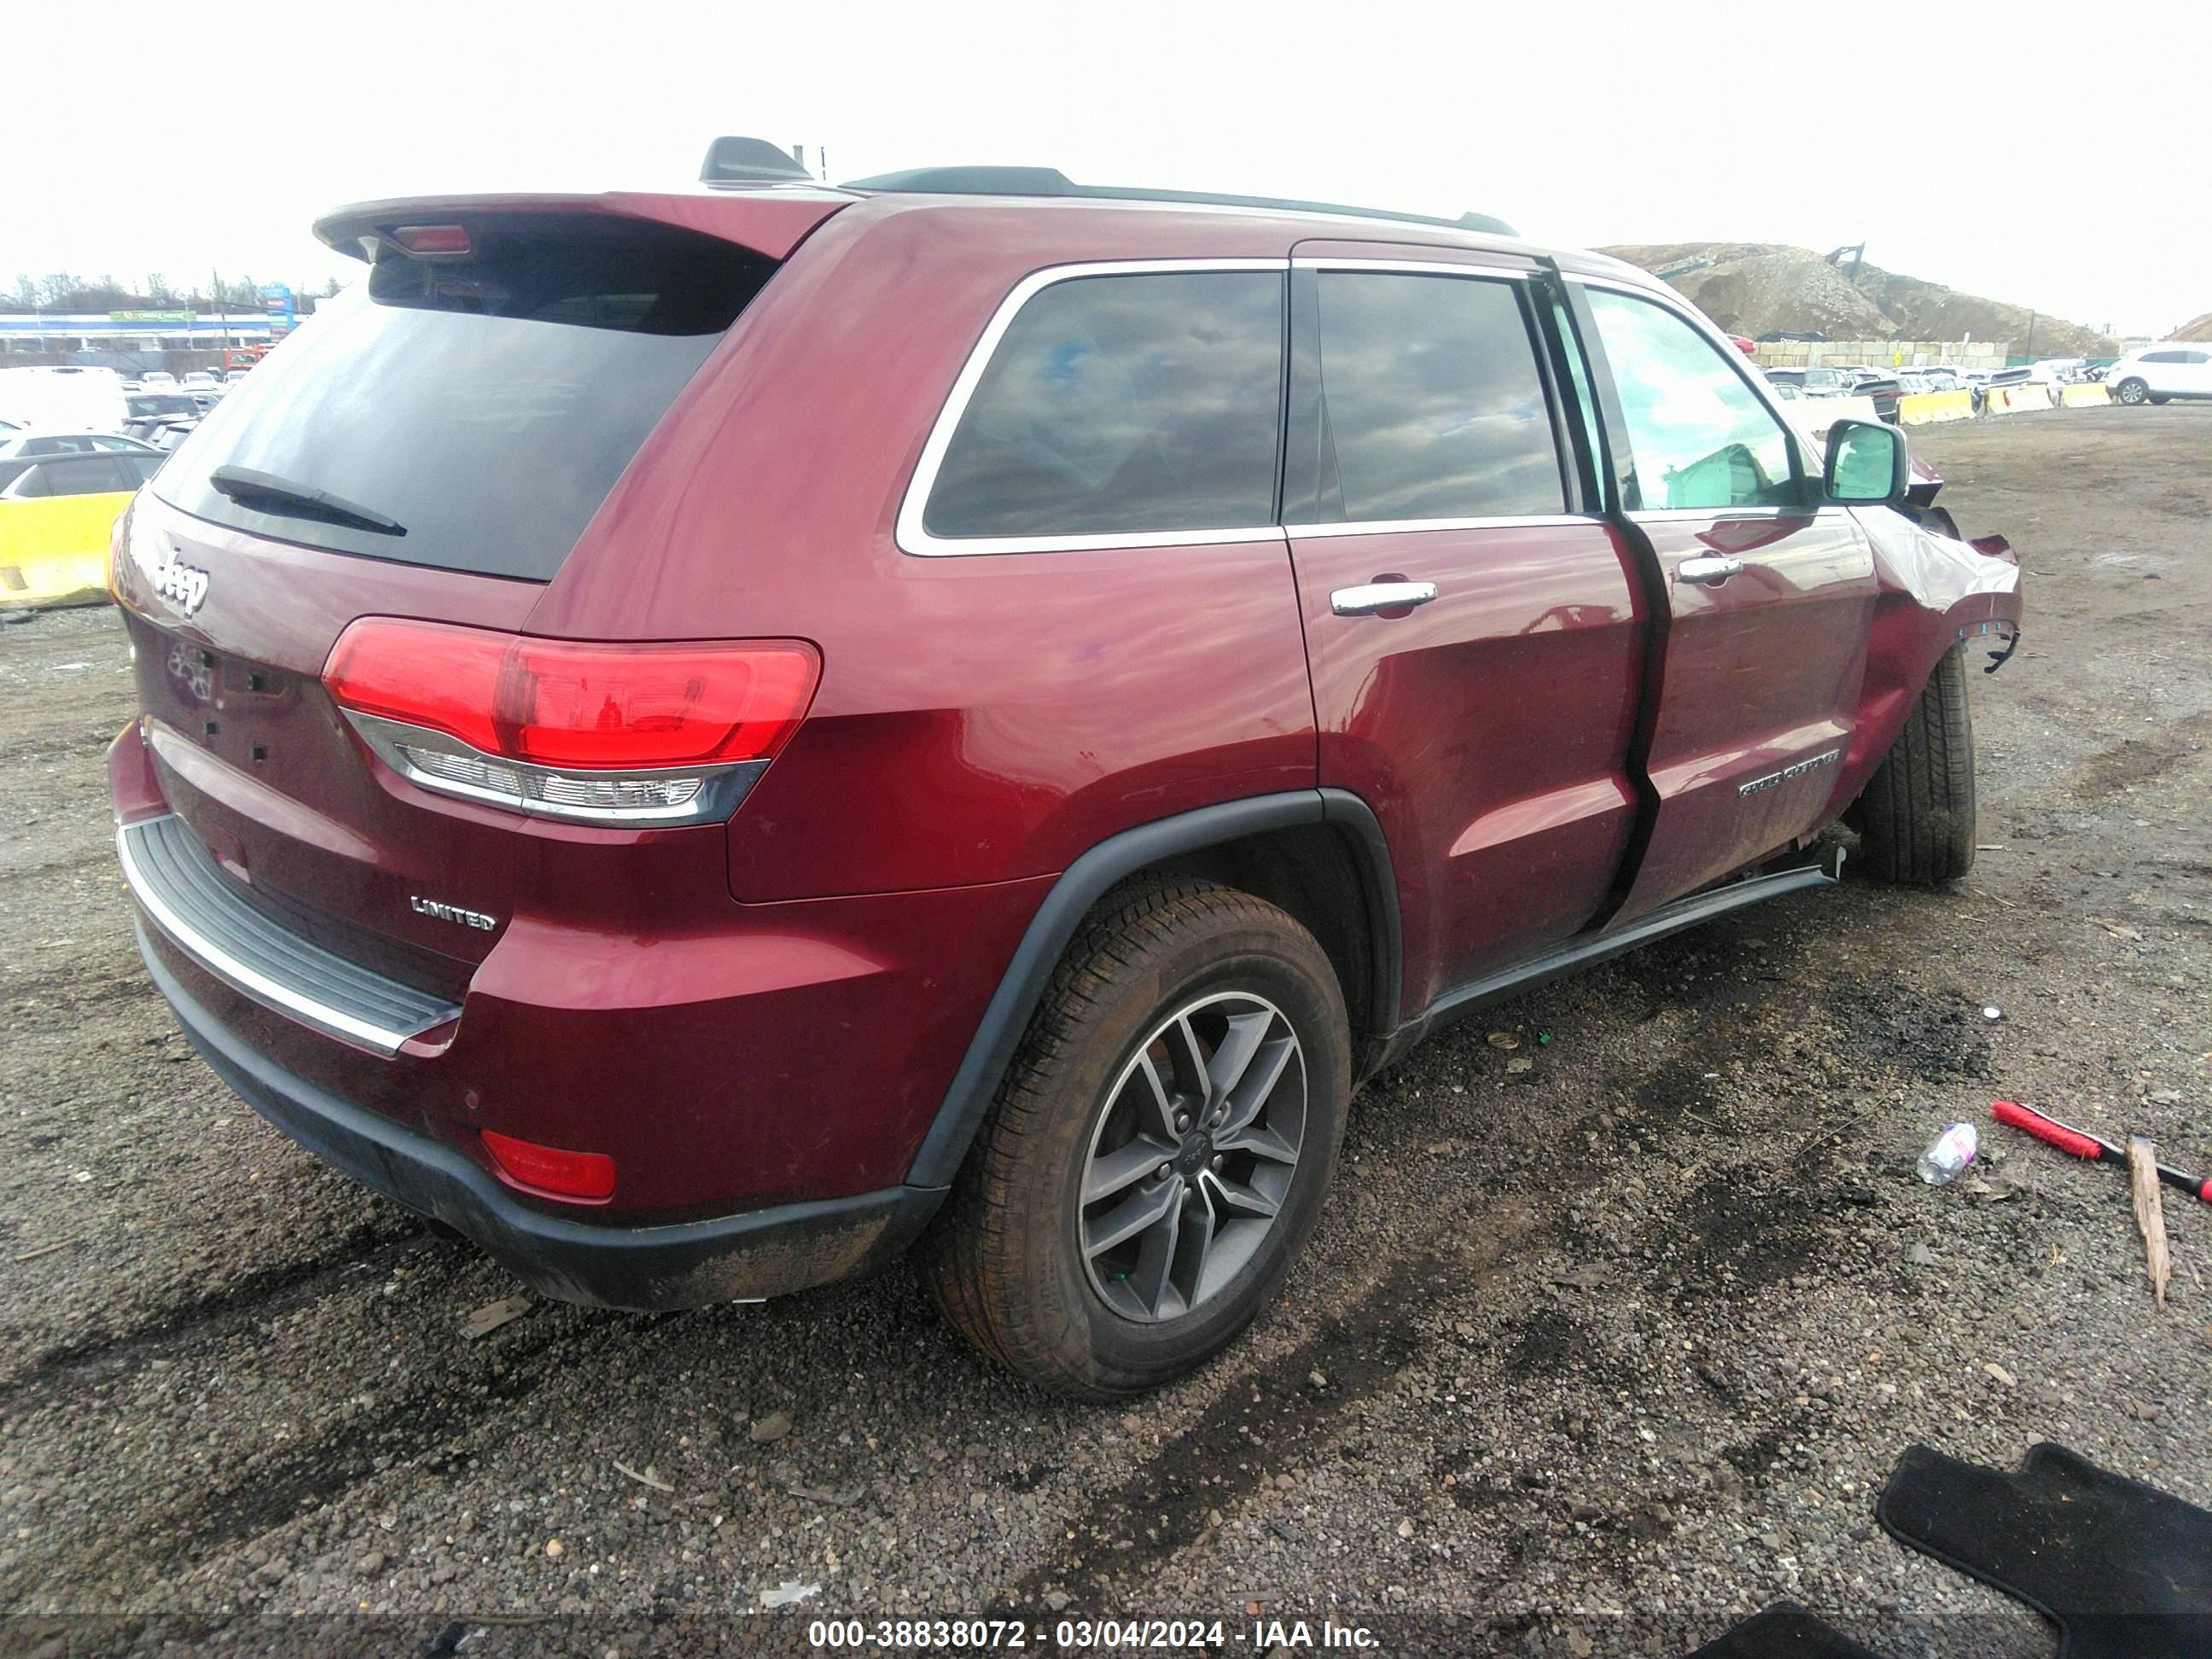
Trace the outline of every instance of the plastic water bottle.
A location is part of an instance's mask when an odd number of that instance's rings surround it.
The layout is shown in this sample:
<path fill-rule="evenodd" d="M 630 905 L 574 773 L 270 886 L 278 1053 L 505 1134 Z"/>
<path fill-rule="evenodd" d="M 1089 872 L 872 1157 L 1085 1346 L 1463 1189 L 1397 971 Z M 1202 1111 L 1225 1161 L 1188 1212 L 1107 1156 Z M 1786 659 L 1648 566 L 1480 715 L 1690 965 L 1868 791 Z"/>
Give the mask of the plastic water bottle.
<path fill-rule="evenodd" d="M 1948 1183 L 1973 1162 L 1978 1149 L 1977 1128 L 1968 1122 L 1955 1122 L 1948 1126 L 1920 1156 L 1917 1171 L 1923 1181 L 1932 1186 Z"/>

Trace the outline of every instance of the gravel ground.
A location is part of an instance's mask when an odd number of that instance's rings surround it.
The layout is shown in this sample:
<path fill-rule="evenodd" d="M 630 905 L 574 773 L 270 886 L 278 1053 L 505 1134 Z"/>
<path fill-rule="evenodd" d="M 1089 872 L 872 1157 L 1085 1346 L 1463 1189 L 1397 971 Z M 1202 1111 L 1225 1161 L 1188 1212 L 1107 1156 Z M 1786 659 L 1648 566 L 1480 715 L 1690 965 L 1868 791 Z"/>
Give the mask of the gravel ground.
<path fill-rule="evenodd" d="M 0 831 L 7 1041 L 0 1123 L 0 1646 L 64 1651 L 598 1652 L 804 1650 L 810 1616 L 1028 1618 L 1203 1615 L 1255 1650 L 1255 1618 L 1364 1624 L 1389 1652 L 1681 1653 L 1765 1603 L 1794 1598 L 1891 1655 L 2049 1655 L 2049 1626 L 1876 1528 L 1873 1498 L 1908 1443 L 2007 1468 L 2041 1438 L 2211 1505 L 2212 1212 L 2172 1202 L 2173 1294 L 2154 1310 L 2122 1179 L 1998 1128 L 1973 1179 L 1929 1189 L 1911 1166 L 1937 1129 L 2009 1095 L 2107 1133 L 2146 1132 L 2185 1168 L 2212 1165 L 2207 847 L 2212 408 L 2058 412 L 1917 433 L 1966 533 L 2008 532 L 2031 575 L 2027 642 L 2002 675 L 1975 681 L 1985 852 L 1970 879 L 1936 896 L 1858 882 L 1774 902 L 1531 995 L 1436 1039 L 1361 1095 L 1339 1190 L 1281 1307 L 1204 1374 L 1123 1411 L 1045 1401 L 988 1369 L 940 1327 L 904 1269 L 775 1304 L 647 1318 L 543 1305 L 477 1341 L 462 1321 L 515 1288 L 498 1268 L 332 1174 L 258 1121 L 189 1053 L 137 962 L 112 853 L 100 750 L 132 712 L 121 630 L 104 611 L 52 614 L 0 631 L 0 775 L 24 810 Z M 783 1583 L 821 1588 L 796 1608 L 763 1605 Z"/>

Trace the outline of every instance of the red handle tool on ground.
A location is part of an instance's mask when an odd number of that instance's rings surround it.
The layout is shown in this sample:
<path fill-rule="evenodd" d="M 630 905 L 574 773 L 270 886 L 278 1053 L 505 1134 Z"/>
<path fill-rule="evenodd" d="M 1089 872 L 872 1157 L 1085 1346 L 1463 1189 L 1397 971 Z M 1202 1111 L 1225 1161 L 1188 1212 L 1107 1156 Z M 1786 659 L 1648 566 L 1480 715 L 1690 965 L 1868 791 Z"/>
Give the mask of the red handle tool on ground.
<path fill-rule="evenodd" d="M 2128 1160 L 2124 1149 L 2012 1101 L 1994 1100 L 1990 1111 L 1997 1121 L 2020 1128 L 2081 1158 L 2112 1163 L 2126 1167 Z M 2202 1178 L 2161 1164 L 2155 1166 L 2160 1181 L 2212 1205 L 2212 1179 Z"/>

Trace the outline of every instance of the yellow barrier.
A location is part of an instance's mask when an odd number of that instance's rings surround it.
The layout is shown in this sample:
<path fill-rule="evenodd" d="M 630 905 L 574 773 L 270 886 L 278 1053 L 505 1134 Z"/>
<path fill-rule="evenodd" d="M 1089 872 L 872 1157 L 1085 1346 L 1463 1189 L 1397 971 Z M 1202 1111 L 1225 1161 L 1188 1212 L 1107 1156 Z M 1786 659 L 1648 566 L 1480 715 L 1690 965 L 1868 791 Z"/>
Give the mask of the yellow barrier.
<path fill-rule="evenodd" d="M 2004 392 L 2007 409 L 2014 412 L 2048 410 L 2054 407 L 2051 386 L 2042 382 L 2027 382 L 2001 388 Z"/>
<path fill-rule="evenodd" d="M 2076 383 L 2062 386 L 2060 395 L 2062 406 L 2070 408 L 2109 405 L 2112 401 L 2109 389 L 2102 383 Z"/>
<path fill-rule="evenodd" d="M 108 560 L 107 545 L 113 522 L 131 499 L 126 492 L 0 501 L 0 607 L 40 606 L 104 599 Z"/>
<path fill-rule="evenodd" d="M 1964 390 L 1904 395 L 1899 401 L 1899 420 L 1905 424 L 1917 424 L 1971 418 L 1973 412 L 1972 393 Z"/>

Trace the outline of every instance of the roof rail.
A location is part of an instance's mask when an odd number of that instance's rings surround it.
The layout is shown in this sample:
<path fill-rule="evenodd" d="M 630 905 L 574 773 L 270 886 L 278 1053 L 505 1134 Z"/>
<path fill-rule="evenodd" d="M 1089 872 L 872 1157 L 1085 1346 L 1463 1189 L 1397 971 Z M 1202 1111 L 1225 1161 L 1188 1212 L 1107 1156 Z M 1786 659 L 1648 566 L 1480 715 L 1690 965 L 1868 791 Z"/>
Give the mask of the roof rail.
<path fill-rule="evenodd" d="M 1294 199 L 1109 185 L 1079 185 L 1054 167 L 1010 166 L 957 166 L 908 169 L 849 181 L 840 188 L 875 192 L 1028 196 L 1085 199 L 1145 201 L 1328 214 L 1443 227 L 1510 237 L 1517 234 L 1510 225 L 1492 216 L 1470 212 L 1454 219 L 1386 210 Z"/>

